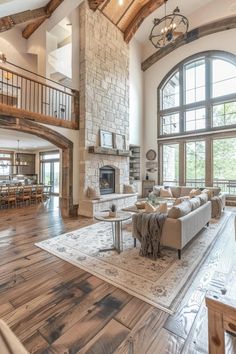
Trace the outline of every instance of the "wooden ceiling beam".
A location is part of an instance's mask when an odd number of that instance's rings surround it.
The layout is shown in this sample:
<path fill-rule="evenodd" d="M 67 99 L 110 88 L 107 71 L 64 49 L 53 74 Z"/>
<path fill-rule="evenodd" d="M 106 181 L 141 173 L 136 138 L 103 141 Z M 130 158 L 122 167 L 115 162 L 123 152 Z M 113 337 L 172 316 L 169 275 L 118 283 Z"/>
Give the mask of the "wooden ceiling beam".
<path fill-rule="evenodd" d="M 91 10 L 96 11 L 99 7 L 105 0 L 88 0 L 88 3 Z"/>
<path fill-rule="evenodd" d="M 28 39 L 41 25 L 47 18 L 46 16 L 42 18 L 31 23 L 26 26 L 22 32 L 22 34 L 23 38 Z"/>
<path fill-rule="evenodd" d="M 150 67 L 158 61 L 178 48 L 184 45 L 203 37 L 209 35 L 223 31 L 232 29 L 236 28 L 236 16 L 232 16 L 226 18 L 220 19 L 201 26 L 190 31 L 176 39 L 175 42 L 171 43 L 165 47 L 158 50 L 148 58 L 144 61 L 143 61 L 141 66 L 143 71 L 147 70 Z"/>
<path fill-rule="evenodd" d="M 126 43 L 130 43 L 129 42 L 132 38 L 144 20 L 146 18 L 154 11 L 158 8 L 164 4 L 164 0 L 149 0 L 140 10 L 137 14 L 132 20 L 124 32 L 124 38 Z"/>
<path fill-rule="evenodd" d="M 16 25 L 27 22 L 32 20 L 41 18 L 46 16 L 46 11 L 44 7 L 33 10 L 30 10 L 19 13 L 18 13 L 1 18 L 0 19 L 0 32 L 3 32 L 8 30 L 12 28 Z"/>
<path fill-rule="evenodd" d="M 33 22 L 26 26 L 22 33 L 22 36 L 26 39 L 28 39 L 41 25 L 46 19 L 50 18 L 53 13 L 56 9 L 64 0 L 51 0 L 44 8 L 45 13 L 45 17 Z"/>

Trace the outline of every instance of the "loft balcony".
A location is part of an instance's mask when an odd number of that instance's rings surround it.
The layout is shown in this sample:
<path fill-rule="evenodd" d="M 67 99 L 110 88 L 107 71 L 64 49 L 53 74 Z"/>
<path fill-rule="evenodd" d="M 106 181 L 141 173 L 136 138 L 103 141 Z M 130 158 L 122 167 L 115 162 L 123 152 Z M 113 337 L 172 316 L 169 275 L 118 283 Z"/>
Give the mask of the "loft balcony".
<path fill-rule="evenodd" d="M 64 86 L 54 81 L 35 74 L 27 70 L 27 76 L 20 74 L 2 66 L 0 66 L 0 116 L 8 116 L 27 119 L 46 124 L 58 126 L 73 129 L 79 129 L 79 92 L 70 88 Z"/>

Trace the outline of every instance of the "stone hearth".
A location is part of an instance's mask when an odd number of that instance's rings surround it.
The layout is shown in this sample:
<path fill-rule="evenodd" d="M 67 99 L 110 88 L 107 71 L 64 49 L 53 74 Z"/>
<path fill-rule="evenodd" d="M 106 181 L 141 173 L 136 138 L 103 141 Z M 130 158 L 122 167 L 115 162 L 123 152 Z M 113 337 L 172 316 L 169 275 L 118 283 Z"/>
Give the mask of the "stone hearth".
<path fill-rule="evenodd" d="M 82 201 L 80 205 L 81 211 L 81 215 L 89 217 L 93 217 L 93 215 L 102 211 L 110 210 L 109 209 L 112 203 L 116 205 L 118 210 L 120 210 L 126 207 L 131 206 L 135 204 L 137 200 L 137 194 L 111 194 L 109 195 L 105 195 L 100 198 L 102 199 L 96 200 L 86 200 Z"/>

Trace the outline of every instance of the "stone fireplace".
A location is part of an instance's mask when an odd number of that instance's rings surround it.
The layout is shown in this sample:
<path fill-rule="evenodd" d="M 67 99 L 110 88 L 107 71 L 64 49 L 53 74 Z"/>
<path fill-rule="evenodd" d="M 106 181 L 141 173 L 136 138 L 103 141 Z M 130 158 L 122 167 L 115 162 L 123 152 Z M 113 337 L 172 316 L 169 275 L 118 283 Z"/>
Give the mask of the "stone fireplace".
<path fill-rule="evenodd" d="M 99 169 L 99 182 L 100 194 L 102 195 L 115 193 L 115 169 L 110 166 L 105 166 Z"/>
<path fill-rule="evenodd" d="M 128 195 L 123 195 L 123 186 L 129 183 L 129 158 L 120 154 L 106 152 L 92 153 L 88 150 L 92 146 L 101 148 L 100 130 L 124 136 L 126 145 L 125 150 L 129 148 L 129 47 L 125 42 L 122 33 L 99 11 L 94 12 L 89 9 L 87 2 L 83 2 L 80 6 L 80 53 L 79 57 L 80 65 L 80 120 L 79 143 L 79 214 L 87 216 L 93 216 L 95 212 L 109 208 L 109 204 L 115 200 L 117 201 L 117 207 L 121 208 L 127 205 Z M 102 196 L 100 201 L 88 200 L 87 193 L 88 186 L 101 191 Z"/>

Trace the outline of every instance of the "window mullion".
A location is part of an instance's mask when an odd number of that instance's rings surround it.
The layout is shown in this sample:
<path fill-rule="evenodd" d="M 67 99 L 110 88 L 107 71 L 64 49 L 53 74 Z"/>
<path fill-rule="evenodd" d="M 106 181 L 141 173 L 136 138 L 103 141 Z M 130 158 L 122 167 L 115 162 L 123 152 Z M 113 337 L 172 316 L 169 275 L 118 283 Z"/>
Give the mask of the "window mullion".
<path fill-rule="evenodd" d="M 205 60 L 206 65 L 205 76 L 205 81 L 206 89 L 205 87 L 206 93 L 205 92 L 206 104 L 206 129 L 210 129 L 212 126 L 212 106 L 211 101 L 212 93 L 212 89 L 211 85 L 212 81 L 212 67 L 211 62 L 212 62 L 209 56 L 206 56 L 206 62 Z"/>
<path fill-rule="evenodd" d="M 180 99 L 180 104 L 179 119 L 180 133 L 183 133 L 185 129 L 185 119 L 184 102 L 184 96 L 185 88 L 184 81 L 185 83 L 184 77 L 185 79 L 184 71 L 184 67 L 182 64 L 179 70 L 179 83 L 180 91 L 179 89 Z"/>

